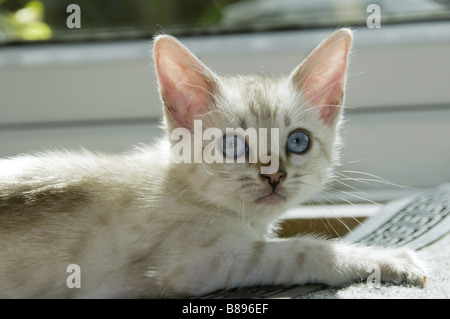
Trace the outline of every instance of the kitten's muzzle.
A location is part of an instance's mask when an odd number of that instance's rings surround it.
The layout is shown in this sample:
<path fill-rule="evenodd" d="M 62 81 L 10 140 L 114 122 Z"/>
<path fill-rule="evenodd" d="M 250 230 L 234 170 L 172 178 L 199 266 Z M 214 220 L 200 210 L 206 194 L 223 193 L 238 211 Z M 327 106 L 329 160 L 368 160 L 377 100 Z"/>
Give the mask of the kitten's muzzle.
<path fill-rule="evenodd" d="M 271 174 L 260 174 L 260 175 L 263 180 L 267 180 L 270 186 L 271 185 L 274 190 L 277 185 L 278 185 L 287 174 L 287 172 L 283 169 L 281 169 L 276 172 L 277 173 Z"/>
<path fill-rule="evenodd" d="M 286 201 L 286 197 L 280 194 L 276 190 L 276 186 L 280 184 L 286 176 L 287 172 L 283 169 L 279 169 L 277 173 L 271 174 L 260 174 L 261 179 L 266 182 L 271 186 L 272 190 L 271 192 L 257 199 L 256 202 L 261 204 L 272 205 L 278 204 Z"/>

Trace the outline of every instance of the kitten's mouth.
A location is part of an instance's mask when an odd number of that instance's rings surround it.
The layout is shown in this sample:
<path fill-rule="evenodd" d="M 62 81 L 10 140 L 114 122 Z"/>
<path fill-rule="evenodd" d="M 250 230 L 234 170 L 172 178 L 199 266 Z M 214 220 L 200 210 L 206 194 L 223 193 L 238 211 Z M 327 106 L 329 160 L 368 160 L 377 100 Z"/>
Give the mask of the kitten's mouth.
<path fill-rule="evenodd" d="M 272 205 L 278 204 L 282 202 L 286 201 L 286 197 L 283 196 L 279 194 L 274 191 L 274 192 L 271 193 L 267 195 L 261 197 L 256 200 L 256 204 L 257 203 Z"/>

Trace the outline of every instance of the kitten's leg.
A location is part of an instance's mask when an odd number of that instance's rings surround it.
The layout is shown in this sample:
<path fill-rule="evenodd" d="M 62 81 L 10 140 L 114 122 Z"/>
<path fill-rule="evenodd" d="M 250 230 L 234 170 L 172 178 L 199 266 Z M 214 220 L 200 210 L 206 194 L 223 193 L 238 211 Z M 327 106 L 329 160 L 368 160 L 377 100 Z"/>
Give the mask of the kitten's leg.
<path fill-rule="evenodd" d="M 321 283 L 333 286 L 340 286 L 353 282 L 366 280 L 376 269 L 379 273 L 381 281 L 397 284 L 409 284 L 417 286 L 423 286 L 426 278 L 424 268 L 413 252 L 403 248 L 395 249 L 367 247 L 348 244 L 336 241 L 329 241 L 305 237 L 289 240 L 262 242 L 245 242 L 235 238 L 221 244 L 222 249 L 210 249 L 202 250 L 194 257 L 184 259 L 175 276 L 170 275 L 170 294 L 203 294 L 219 289 L 263 285 L 283 285 L 313 283 Z"/>
<path fill-rule="evenodd" d="M 277 254 L 277 251 L 283 251 L 284 246 L 289 246 L 290 255 L 284 257 L 292 268 L 286 267 L 285 271 L 294 273 L 297 266 L 297 276 L 280 279 L 286 283 L 322 283 L 332 286 L 340 286 L 357 281 L 365 280 L 375 271 L 379 271 L 380 281 L 398 284 L 408 284 L 418 286 L 423 286 L 425 281 L 425 272 L 424 267 L 413 252 L 404 248 L 379 248 L 354 245 L 341 242 L 320 240 L 306 237 L 291 241 L 281 242 L 270 242 L 265 245 L 269 254 Z M 279 252 L 276 258 L 284 259 Z"/>

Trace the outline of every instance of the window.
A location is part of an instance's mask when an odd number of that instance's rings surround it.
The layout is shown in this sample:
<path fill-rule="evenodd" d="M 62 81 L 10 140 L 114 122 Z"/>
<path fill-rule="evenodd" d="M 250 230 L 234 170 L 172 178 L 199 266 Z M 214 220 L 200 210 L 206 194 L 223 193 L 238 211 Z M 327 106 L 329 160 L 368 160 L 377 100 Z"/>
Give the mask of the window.
<path fill-rule="evenodd" d="M 158 32 L 165 32 L 180 36 L 204 34 L 247 32 L 328 27 L 365 25 L 371 9 L 370 5 L 376 5 L 382 11 L 381 24 L 417 21 L 445 20 L 450 18 L 450 0 L 313 0 L 184 0 L 10 0 L 0 0 L 0 43 L 7 43 L 29 41 L 74 41 L 148 38 Z M 68 29 L 67 20 L 72 11 L 67 12 L 69 4 L 78 4 L 80 22 L 78 30 Z"/>

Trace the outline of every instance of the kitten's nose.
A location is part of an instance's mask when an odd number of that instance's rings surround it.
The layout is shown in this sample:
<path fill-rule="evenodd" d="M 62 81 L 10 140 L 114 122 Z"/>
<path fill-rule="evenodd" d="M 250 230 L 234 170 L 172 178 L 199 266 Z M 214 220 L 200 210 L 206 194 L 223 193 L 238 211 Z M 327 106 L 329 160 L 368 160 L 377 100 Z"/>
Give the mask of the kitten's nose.
<path fill-rule="evenodd" d="M 280 169 L 279 171 L 273 174 L 260 174 L 260 176 L 264 179 L 266 179 L 271 186 L 274 187 L 280 183 L 282 178 L 286 176 L 287 174 L 285 170 L 284 169 Z"/>

